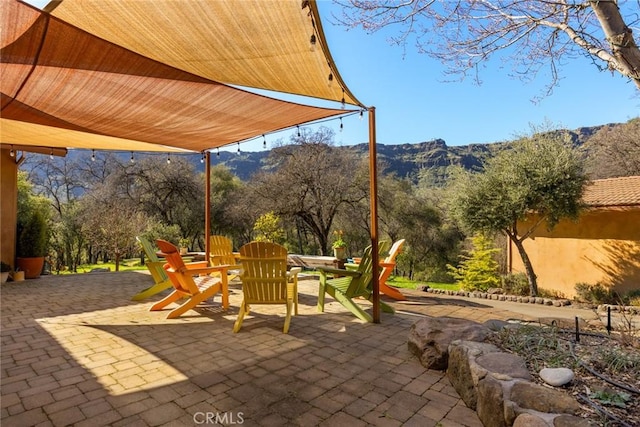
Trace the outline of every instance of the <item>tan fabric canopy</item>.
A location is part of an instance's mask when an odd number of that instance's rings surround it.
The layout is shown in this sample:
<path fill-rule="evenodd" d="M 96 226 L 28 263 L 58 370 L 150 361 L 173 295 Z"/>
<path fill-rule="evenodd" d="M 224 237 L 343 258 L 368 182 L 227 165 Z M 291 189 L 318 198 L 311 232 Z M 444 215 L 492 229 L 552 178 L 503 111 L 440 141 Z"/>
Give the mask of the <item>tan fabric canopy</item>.
<path fill-rule="evenodd" d="M 228 84 L 278 91 L 362 106 L 351 94 L 335 69 L 323 36 L 315 2 L 243 0 L 132 0 L 59 1 L 49 6 L 44 12 L 16 0 L 0 2 L 1 34 L 1 143 L 14 145 L 149 151 L 187 150 L 200 151 L 241 141 L 296 125 L 343 114 L 354 109 L 324 108 L 273 99 L 233 87 Z M 311 34 L 316 36 L 316 50 L 310 50 Z M 334 84 L 328 85 L 330 73 Z"/>

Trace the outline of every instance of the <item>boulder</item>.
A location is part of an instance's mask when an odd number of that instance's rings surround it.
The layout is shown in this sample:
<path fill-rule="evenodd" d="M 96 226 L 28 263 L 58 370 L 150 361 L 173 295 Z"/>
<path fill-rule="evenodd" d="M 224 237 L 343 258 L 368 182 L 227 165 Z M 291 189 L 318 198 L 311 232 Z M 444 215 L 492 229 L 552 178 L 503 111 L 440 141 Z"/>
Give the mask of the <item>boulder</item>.
<path fill-rule="evenodd" d="M 516 382 L 511 389 L 510 400 L 519 407 L 525 409 L 530 409 L 545 413 L 553 413 L 574 415 L 579 412 L 580 406 L 576 400 L 567 394 L 560 391 L 529 382 Z"/>
<path fill-rule="evenodd" d="M 463 340 L 483 342 L 491 332 L 488 328 L 476 322 L 464 319 L 444 317 L 437 318 L 424 318 L 416 322 L 411 326 L 408 341 L 408 350 L 417 357 L 426 369 L 446 370 L 448 363 L 448 349 L 451 342 L 457 340 Z"/>
<path fill-rule="evenodd" d="M 459 341 L 453 341 L 449 348 L 449 358 L 447 372 L 447 376 L 453 387 L 468 407 L 475 410 L 477 406 L 477 383 L 486 376 L 487 371 L 476 363 L 474 362 L 478 356 L 491 354 L 492 355 L 501 354 L 501 350 L 493 344 L 487 343 L 481 343 L 470 341 Z"/>
<path fill-rule="evenodd" d="M 513 423 L 513 427 L 550 427 L 545 420 L 532 414 L 524 413 L 518 416 Z"/>
<path fill-rule="evenodd" d="M 558 387 L 567 384 L 572 381 L 574 377 L 574 373 L 571 369 L 567 368 L 543 368 L 539 373 L 540 378 L 546 383 L 553 386 Z"/>

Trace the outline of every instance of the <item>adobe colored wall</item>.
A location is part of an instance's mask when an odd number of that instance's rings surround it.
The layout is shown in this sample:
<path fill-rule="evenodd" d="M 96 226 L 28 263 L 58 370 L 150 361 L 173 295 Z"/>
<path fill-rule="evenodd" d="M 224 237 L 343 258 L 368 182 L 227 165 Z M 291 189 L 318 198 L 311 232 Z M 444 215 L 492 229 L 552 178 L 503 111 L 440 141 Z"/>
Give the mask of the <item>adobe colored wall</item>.
<path fill-rule="evenodd" d="M 16 158 L 10 156 L 10 147 L 0 149 L 0 260 L 9 264 L 14 268 L 15 254 L 16 231 L 17 187 L 17 169 Z"/>
<path fill-rule="evenodd" d="M 594 284 L 598 282 L 611 286 L 618 292 L 623 293 L 640 288 L 640 207 L 604 210 L 598 209 L 586 211 L 577 222 L 563 220 L 549 233 L 543 223 L 524 244 L 538 279 L 538 288 L 558 291 L 568 298 L 575 296 L 575 284 L 580 283 Z M 512 263 L 512 272 L 524 272 L 522 261 L 515 246 L 511 243 Z M 529 222 L 519 224 L 519 231 L 523 231 Z"/>

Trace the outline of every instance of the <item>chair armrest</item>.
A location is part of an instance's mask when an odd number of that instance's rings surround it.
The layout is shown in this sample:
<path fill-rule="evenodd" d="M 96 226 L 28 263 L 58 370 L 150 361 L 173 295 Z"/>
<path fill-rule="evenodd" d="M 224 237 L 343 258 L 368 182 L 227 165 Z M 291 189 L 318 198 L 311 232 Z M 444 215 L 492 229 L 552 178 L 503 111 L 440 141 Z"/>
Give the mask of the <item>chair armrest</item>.
<path fill-rule="evenodd" d="M 229 265 L 211 266 L 207 266 L 207 262 L 204 262 L 205 265 L 201 267 L 188 267 L 181 269 L 181 273 L 187 273 L 191 275 L 209 274 L 213 272 L 219 271 L 224 273 L 228 269 Z"/>
<path fill-rule="evenodd" d="M 207 261 L 195 261 L 197 262 L 193 262 L 185 263 L 185 268 L 190 270 L 191 269 L 197 268 L 201 268 L 208 267 L 209 266 Z"/>
<path fill-rule="evenodd" d="M 395 268 L 396 263 L 394 262 L 381 262 L 378 264 L 382 267 L 387 268 Z"/>
<path fill-rule="evenodd" d="M 297 279 L 297 275 L 302 271 L 302 268 L 300 267 L 294 267 L 287 271 L 287 278 L 296 280 Z"/>
<path fill-rule="evenodd" d="M 344 269 L 340 269 L 325 267 L 318 267 L 317 270 L 323 275 L 334 275 L 349 276 L 356 277 L 361 275 L 362 274 L 358 271 L 348 270 Z"/>

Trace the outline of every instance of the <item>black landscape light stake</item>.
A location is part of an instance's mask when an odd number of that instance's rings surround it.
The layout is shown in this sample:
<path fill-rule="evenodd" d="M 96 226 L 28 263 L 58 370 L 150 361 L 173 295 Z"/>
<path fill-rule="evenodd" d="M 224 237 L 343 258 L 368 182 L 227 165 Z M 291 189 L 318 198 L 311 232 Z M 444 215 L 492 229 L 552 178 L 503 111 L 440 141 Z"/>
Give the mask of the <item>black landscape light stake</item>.
<path fill-rule="evenodd" d="M 612 329 L 611 322 L 611 308 L 609 305 L 607 308 L 607 324 L 606 328 L 609 335 Z"/>
<path fill-rule="evenodd" d="M 576 337 L 576 342 L 580 342 L 579 322 L 579 319 L 576 315 L 575 319 L 575 323 Z"/>

